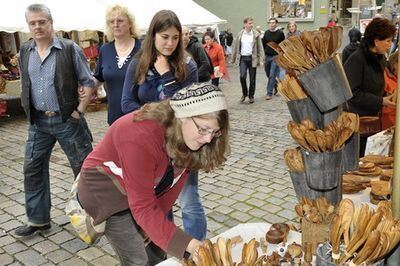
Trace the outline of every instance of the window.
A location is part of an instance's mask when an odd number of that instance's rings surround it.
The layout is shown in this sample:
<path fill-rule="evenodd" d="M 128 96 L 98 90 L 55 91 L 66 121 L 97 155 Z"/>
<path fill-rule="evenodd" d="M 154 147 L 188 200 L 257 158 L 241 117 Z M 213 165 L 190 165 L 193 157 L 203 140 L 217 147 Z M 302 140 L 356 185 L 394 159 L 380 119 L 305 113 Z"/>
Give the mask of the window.
<path fill-rule="evenodd" d="M 314 19 L 313 8 L 314 3 L 313 0 L 269 0 L 271 4 L 271 17 L 275 17 L 279 19 L 279 21 L 302 20 L 308 20 L 310 21 Z"/>

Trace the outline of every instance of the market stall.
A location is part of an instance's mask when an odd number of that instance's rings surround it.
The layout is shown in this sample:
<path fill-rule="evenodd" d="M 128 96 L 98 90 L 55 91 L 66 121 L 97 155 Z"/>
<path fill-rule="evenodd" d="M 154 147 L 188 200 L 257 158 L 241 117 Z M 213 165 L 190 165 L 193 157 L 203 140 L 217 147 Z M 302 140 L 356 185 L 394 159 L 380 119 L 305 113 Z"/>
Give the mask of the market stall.
<path fill-rule="evenodd" d="M 393 170 L 394 157 L 378 155 L 368 155 L 359 159 L 360 121 L 358 115 L 343 111 L 342 105 L 353 96 L 342 66 L 335 52 L 341 45 L 342 27 L 324 28 L 310 32 L 305 31 L 298 37 L 291 37 L 273 48 L 278 52 L 277 63 L 286 70 L 286 78 L 278 82 L 278 90 L 287 101 L 288 107 L 293 120 L 288 123 L 288 131 L 299 147 L 286 150 L 284 156 L 299 202 L 294 209 L 299 218 L 302 233 L 296 233 L 301 252 L 294 254 L 289 247 L 291 240 L 283 238 L 277 240 L 289 225 L 285 224 L 275 224 L 257 231 L 253 230 L 252 225 L 240 225 L 241 233 L 234 228 L 212 239 L 213 245 L 217 245 L 217 251 L 206 244 L 194 256 L 193 260 L 184 261 L 184 265 L 213 265 L 204 262 L 211 261 L 217 265 L 232 265 L 237 262 L 243 265 L 309 265 L 314 261 L 314 265 L 341 265 L 346 262 L 352 265 L 383 265 L 385 260 L 400 241 L 400 224 L 396 212 L 390 208 L 391 180 L 396 180 Z M 244 242 L 233 247 L 229 244 L 221 250 L 217 238 L 222 237 L 229 238 L 239 233 Z M 246 255 L 252 238 L 256 239 L 260 247 L 267 241 L 267 250 L 258 249 L 253 251 L 250 264 Z M 172 259 L 161 265 L 176 265 L 171 263 L 180 263 Z M 314 254 L 314 259 L 310 259 L 310 254 Z M 222 257 L 228 258 L 226 263 Z M 274 243 L 279 246 L 269 245 Z"/>

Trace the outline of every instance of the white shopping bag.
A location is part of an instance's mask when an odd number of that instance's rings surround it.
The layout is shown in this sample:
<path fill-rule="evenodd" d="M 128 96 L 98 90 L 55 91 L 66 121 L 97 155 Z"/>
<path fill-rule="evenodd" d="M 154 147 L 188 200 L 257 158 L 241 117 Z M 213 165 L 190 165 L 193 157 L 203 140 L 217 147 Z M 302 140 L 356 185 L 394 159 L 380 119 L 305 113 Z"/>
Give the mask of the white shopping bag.
<path fill-rule="evenodd" d="M 371 154 L 388 156 L 389 154 L 390 147 L 392 140 L 393 136 L 393 132 L 391 131 L 385 130 L 376 134 L 369 137 L 368 137 L 366 146 L 365 155 Z"/>

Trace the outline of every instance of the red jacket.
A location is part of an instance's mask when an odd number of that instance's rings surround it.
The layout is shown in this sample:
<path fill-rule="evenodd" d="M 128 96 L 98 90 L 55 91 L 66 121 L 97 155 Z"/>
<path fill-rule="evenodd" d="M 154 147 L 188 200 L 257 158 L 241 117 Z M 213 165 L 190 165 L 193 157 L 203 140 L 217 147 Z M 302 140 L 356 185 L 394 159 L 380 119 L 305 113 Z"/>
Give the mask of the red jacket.
<path fill-rule="evenodd" d="M 395 125 L 396 113 L 396 108 L 391 108 L 386 106 L 382 106 L 382 129 L 386 129 L 390 127 Z M 386 68 L 384 72 L 385 84 L 385 93 L 390 94 L 394 94 L 397 90 L 397 77 L 389 72 L 390 71 Z"/>
<path fill-rule="evenodd" d="M 211 46 L 204 45 L 204 48 L 209 56 L 211 60 L 211 62 L 214 67 L 219 66 L 219 71 L 225 75 L 226 73 L 226 69 L 224 52 L 222 46 L 215 42 L 213 42 Z M 215 76 L 213 73 L 211 76 L 212 79 L 216 78 L 220 78 Z"/>
<path fill-rule="evenodd" d="M 156 197 L 154 189 L 163 176 L 170 161 L 165 149 L 165 128 L 154 121 L 148 120 L 137 122 L 132 122 L 133 116 L 131 112 L 113 123 L 102 140 L 86 158 L 82 167 L 81 176 L 78 187 L 78 195 L 83 208 L 93 217 L 92 213 L 101 215 L 108 212 L 118 204 L 116 197 L 104 201 L 103 194 L 109 192 L 102 187 L 98 188 L 99 183 L 104 183 L 99 178 L 109 177 L 118 187 L 118 182 L 124 188 L 131 212 L 135 221 L 146 233 L 152 241 L 162 249 L 175 256 L 182 257 L 187 246 L 192 238 L 167 219 L 166 215 L 173 205 L 180 193 L 189 171 L 176 169 L 174 176 L 176 183 L 160 197 Z M 117 168 L 122 171 L 122 176 L 105 166 L 104 162 L 113 162 Z M 92 177 L 84 172 L 92 171 L 99 168 L 99 175 Z M 183 171 L 181 178 L 176 178 Z M 102 194 L 96 196 L 96 192 Z M 106 218 L 107 214 L 102 216 Z"/>

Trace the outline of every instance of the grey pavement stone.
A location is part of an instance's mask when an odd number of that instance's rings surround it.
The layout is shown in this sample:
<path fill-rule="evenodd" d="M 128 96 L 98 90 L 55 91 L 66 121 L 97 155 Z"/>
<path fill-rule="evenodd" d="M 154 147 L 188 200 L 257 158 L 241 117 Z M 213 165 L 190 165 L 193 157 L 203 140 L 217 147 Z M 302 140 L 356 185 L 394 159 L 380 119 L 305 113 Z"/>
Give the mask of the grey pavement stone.
<path fill-rule="evenodd" d="M 17 216 L 20 215 L 25 214 L 25 207 L 23 205 L 17 204 L 10 207 L 6 208 L 3 209 L 10 214 L 17 215 Z"/>
<path fill-rule="evenodd" d="M 40 242 L 34 245 L 33 244 L 33 248 L 42 254 L 45 254 L 55 250 L 59 249 L 59 246 L 57 245 L 53 242 L 49 240 L 45 240 L 45 241 Z"/>
<path fill-rule="evenodd" d="M 88 247 L 88 245 L 81 240 L 77 238 L 75 238 L 62 244 L 61 247 L 65 249 L 73 254 L 74 254 L 79 251 Z"/>
<path fill-rule="evenodd" d="M 76 254 L 80 257 L 88 261 L 91 261 L 100 257 L 104 255 L 104 254 L 99 248 L 95 247 L 89 247 L 89 248 L 82 250 L 81 250 Z M 92 263 L 96 264 L 95 262 Z"/>
<path fill-rule="evenodd" d="M 288 221 L 285 218 L 278 216 L 274 214 L 267 214 L 267 215 L 263 217 L 266 222 L 267 220 L 267 222 L 272 224 L 275 223 L 282 223 Z"/>
<path fill-rule="evenodd" d="M 296 218 L 297 217 L 294 211 L 295 210 L 283 210 L 278 213 L 277 214 L 282 217 L 288 220 L 292 220 Z"/>
<path fill-rule="evenodd" d="M 46 263 L 47 261 L 42 255 L 37 252 L 33 250 L 30 249 L 16 254 L 15 253 L 15 258 L 19 261 L 25 265 L 40 265 Z"/>
<path fill-rule="evenodd" d="M 235 209 L 230 208 L 232 207 L 224 206 L 217 206 L 219 207 L 215 208 L 215 210 L 220 212 L 224 214 L 228 214 L 234 210 Z"/>
<path fill-rule="evenodd" d="M 66 251 L 62 249 L 58 249 L 58 250 L 53 251 L 47 254 L 46 253 L 46 258 L 53 262 L 53 263 L 57 263 L 56 264 L 61 262 L 72 257 L 73 255 Z"/>
<path fill-rule="evenodd" d="M 8 265 L 14 262 L 14 258 L 11 255 L 7 254 L 0 254 L 0 264 L 1 266 L 6 265 Z"/>
<path fill-rule="evenodd" d="M 60 244 L 72 239 L 76 237 L 75 236 L 65 231 L 60 231 L 62 232 L 56 233 L 56 234 L 49 237 L 49 239 L 57 244 Z"/>
<path fill-rule="evenodd" d="M 262 220 L 264 219 L 263 217 L 268 214 L 269 214 L 269 211 L 265 210 L 267 209 L 261 208 L 263 209 L 259 208 L 256 208 L 249 210 L 248 213 L 250 216 L 255 217 Z"/>
<path fill-rule="evenodd" d="M 247 205 L 249 204 L 238 202 L 240 203 L 237 203 L 231 206 L 232 207 L 242 212 L 246 212 L 254 207 Z"/>
<path fill-rule="evenodd" d="M 36 234 L 36 235 L 29 237 L 24 238 L 20 238 L 19 241 L 20 241 L 26 245 L 28 246 L 32 246 L 37 243 L 44 241 L 44 239 L 40 234 Z"/>
<path fill-rule="evenodd" d="M 1 237 L 0 240 L 0 247 L 3 247 L 7 245 L 11 244 L 15 242 L 15 239 L 12 237 L 8 235 Z"/>
<path fill-rule="evenodd" d="M 12 217 L 14 216 L 9 215 L 11 214 L 4 213 L 2 214 L 0 214 L 0 224 L 8 221 L 14 218 Z"/>
<path fill-rule="evenodd" d="M 282 199 L 274 197 L 270 197 L 265 200 L 271 203 L 276 205 L 280 205 L 284 203 L 284 201 Z"/>
<path fill-rule="evenodd" d="M 9 254 L 14 254 L 27 249 L 28 247 L 23 244 L 19 242 L 16 242 L 5 246 L 3 246 L 3 249 Z"/>
<path fill-rule="evenodd" d="M 107 244 L 101 247 L 102 249 L 103 250 L 107 253 L 112 256 L 115 256 L 116 254 L 114 250 L 110 244 Z"/>
<path fill-rule="evenodd" d="M 105 255 L 92 261 L 93 265 L 104 266 L 108 266 L 117 265 L 120 263 L 116 259 L 108 255 Z"/>
<path fill-rule="evenodd" d="M 231 213 L 230 212 L 230 216 L 233 218 L 237 219 L 240 223 L 244 223 L 250 220 L 252 217 L 248 214 L 241 211 L 235 211 Z"/>
<path fill-rule="evenodd" d="M 282 210 L 282 208 L 273 204 L 267 204 L 261 207 L 270 213 L 276 213 Z"/>
<path fill-rule="evenodd" d="M 88 265 L 88 263 L 84 261 L 79 258 L 75 257 L 71 258 L 67 260 L 63 261 L 58 264 L 60 266 L 83 266 Z"/>
<path fill-rule="evenodd" d="M 11 231 L 16 228 L 22 225 L 22 223 L 18 221 L 14 220 L 9 220 L 11 221 L 8 221 L 4 223 L 0 224 L 0 228 L 6 231 L 7 232 Z"/>
<path fill-rule="evenodd" d="M 232 195 L 229 198 L 229 199 L 237 201 L 245 201 L 250 198 L 249 197 L 249 196 L 244 194 L 238 193 L 236 193 Z"/>

